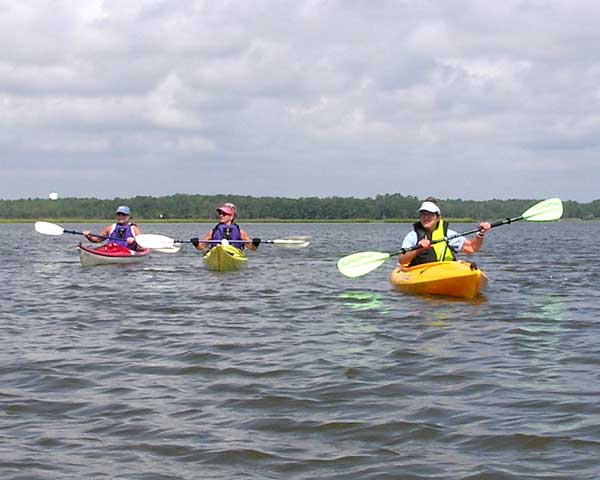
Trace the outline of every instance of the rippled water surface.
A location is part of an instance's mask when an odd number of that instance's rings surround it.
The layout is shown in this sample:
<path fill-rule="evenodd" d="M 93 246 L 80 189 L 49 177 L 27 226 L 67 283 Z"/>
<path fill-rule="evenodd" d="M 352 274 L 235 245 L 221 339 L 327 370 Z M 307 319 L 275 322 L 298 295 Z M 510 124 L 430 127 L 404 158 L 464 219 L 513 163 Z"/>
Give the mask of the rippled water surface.
<path fill-rule="evenodd" d="M 343 278 L 334 265 L 340 256 L 364 250 L 395 251 L 409 225 L 269 224 L 246 225 L 252 235 L 267 239 L 291 235 L 312 235 L 313 243 L 303 251 L 262 244 L 244 271 L 220 274 L 204 270 L 200 254 L 187 244 L 179 254 L 154 254 L 144 265 L 81 268 L 74 246 L 82 237 L 67 235 L 51 237 L 34 233 L 31 225 L 0 225 L 2 245 L 0 252 L 0 479 L 21 479 L 596 479 L 600 470 L 600 307 L 598 255 L 594 240 L 600 237 L 600 224 L 581 222 L 538 224 L 521 222 L 489 232 L 483 252 L 471 257 L 491 278 L 485 296 L 472 302 L 440 298 L 406 296 L 392 290 L 388 280 L 394 261 L 359 279 Z M 204 233 L 210 225 L 142 225 L 145 232 L 187 238 Z M 90 225 L 63 225 L 80 231 Z M 459 232 L 474 225 L 454 225 Z"/>

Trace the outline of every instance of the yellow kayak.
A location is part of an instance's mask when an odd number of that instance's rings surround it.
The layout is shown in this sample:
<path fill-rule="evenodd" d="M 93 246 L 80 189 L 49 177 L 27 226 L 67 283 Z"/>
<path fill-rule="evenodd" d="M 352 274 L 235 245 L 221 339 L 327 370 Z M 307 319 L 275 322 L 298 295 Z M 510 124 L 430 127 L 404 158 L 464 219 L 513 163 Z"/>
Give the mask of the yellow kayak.
<path fill-rule="evenodd" d="M 242 250 L 230 245 L 218 244 L 204 254 L 203 259 L 205 266 L 210 270 L 224 272 L 238 270 L 247 263 L 247 256 Z"/>
<path fill-rule="evenodd" d="M 444 261 L 427 263 L 411 267 L 398 267 L 391 272 L 390 281 L 394 287 L 404 293 L 413 294 L 424 294 L 441 295 L 473 299 L 487 286 L 488 281 L 487 276 L 472 263 L 461 261 Z"/>

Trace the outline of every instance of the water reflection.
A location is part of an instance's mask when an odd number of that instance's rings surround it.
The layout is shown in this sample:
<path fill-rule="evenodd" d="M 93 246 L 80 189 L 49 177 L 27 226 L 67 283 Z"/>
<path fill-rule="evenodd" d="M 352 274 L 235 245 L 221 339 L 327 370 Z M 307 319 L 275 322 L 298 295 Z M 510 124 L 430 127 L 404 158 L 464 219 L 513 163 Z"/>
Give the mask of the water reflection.
<path fill-rule="evenodd" d="M 384 307 L 381 299 L 381 295 L 377 293 L 364 291 L 350 291 L 341 293 L 339 297 L 343 301 L 343 305 L 357 311 L 374 310 L 380 310 Z"/>
<path fill-rule="evenodd" d="M 562 321 L 564 316 L 566 307 L 565 300 L 559 297 L 543 295 L 545 296 L 533 296 L 528 299 L 525 306 L 521 311 L 519 316 L 523 319 L 532 319 L 556 322 Z M 544 330 L 548 328 L 548 324 L 544 322 L 543 327 Z M 556 328 L 561 329 L 557 324 Z"/>
<path fill-rule="evenodd" d="M 559 298 L 546 296 L 545 298 L 541 299 L 540 312 L 541 310 L 541 317 L 545 319 L 557 321 L 561 321 L 563 319 L 563 315 L 565 306 L 564 300 Z"/>

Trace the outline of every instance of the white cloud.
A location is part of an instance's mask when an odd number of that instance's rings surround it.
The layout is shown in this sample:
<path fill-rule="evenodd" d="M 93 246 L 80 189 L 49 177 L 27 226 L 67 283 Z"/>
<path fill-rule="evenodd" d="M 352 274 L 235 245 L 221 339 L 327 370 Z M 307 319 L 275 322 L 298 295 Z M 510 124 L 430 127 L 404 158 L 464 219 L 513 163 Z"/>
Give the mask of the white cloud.
<path fill-rule="evenodd" d="M 202 122 L 197 111 L 196 112 L 186 107 L 185 98 L 194 94 L 187 92 L 177 75 L 172 74 L 158 85 L 156 89 L 150 93 L 144 101 L 146 113 L 154 126 L 168 128 L 197 129 L 202 127 Z"/>
<path fill-rule="evenodd" d="M 314 195 L 368 196 L 389 192 L 469 198 L 532 196 L 531 185 L 543 185 L 546 193 L 584 201 L 599 198 L 600 173 L 588 167 L 599 152 L 600 63 L 595 49 L 599 39 L 600 4 L 591 1 L 489 2 L 450 0 L 443 2 L 352 2 L 337 0 L 229 1 L 193 0 L 33 1 L 0 3 L 0 99 L 1 197 L 47 196 L 43 176 L 51 174 L 65 180 L 54 188 L 69 196 L 74 184 L 87 195 L 112 196 L 122 194 L 107 172 L 137 165 L 135 193 L 158 195 L 181 191 L 210 193 L 228 188 L 234 194 L 299 196 Z M 216 166 L 224 163 L 244 173 L 233 178 Z M 576 172 L 585 167 L 589 179 L 583 186 Z M 24 169 L 29 171 L 29 184 L 20 180 Z M 92 176 L 100 163 L 104 176 Z M 468 177 L 485 178 L 487 182 L 469 182 Z M 405 181 L 413 175 L 423 181 Z"/>

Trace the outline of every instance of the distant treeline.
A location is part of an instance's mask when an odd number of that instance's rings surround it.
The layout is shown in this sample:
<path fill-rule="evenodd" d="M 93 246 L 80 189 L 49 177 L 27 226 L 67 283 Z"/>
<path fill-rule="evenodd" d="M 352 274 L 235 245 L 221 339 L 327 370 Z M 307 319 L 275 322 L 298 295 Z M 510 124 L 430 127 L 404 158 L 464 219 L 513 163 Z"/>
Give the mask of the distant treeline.
<path fill-rule="evenodd" d="M 118 205 L 130 205 L 134 219 L 166 219 L 216 219 L 215 208 L 226 201 L 236 203 L 240 220 L 265 220 L 272 219 L 296 221 L 309 220 L 345 220 L 349 221 L 372 220 L 378 221 L 415 218 L 420 201 L 417 197 L 398 194 L 379 195 L 374 198 L 330 197 L 325 198 L 305 197 L 296 199 L 275 197 L 259 197 L 228 195 L 197 195 L 177 194 L 163 197 L 139 196 L 131 198 L 100 199 L 84 198 L 0 200 L 0 219 L 113 219 Z M 441 199 L 440 203 L 444 217 L 477 220 L 503 218 L 517 216 L 542 199 L 519 199 L 478 201 L 455 199 Z M 565 218 L 600 219 L 600 199 L 586 204 L 569 201 L 565 202 Z"/>

